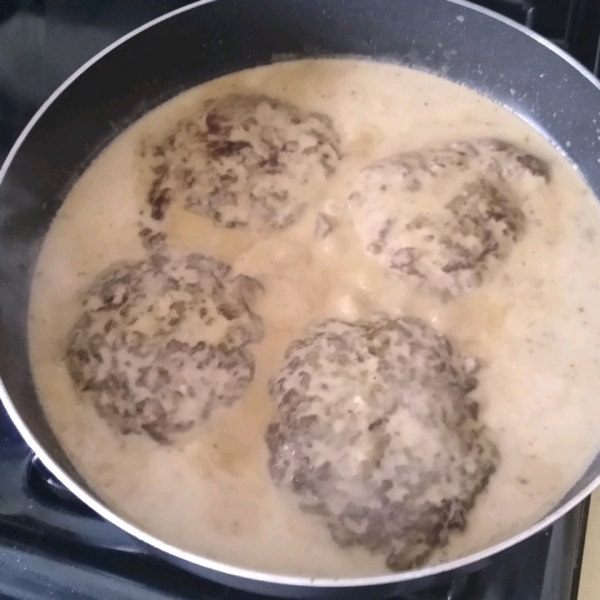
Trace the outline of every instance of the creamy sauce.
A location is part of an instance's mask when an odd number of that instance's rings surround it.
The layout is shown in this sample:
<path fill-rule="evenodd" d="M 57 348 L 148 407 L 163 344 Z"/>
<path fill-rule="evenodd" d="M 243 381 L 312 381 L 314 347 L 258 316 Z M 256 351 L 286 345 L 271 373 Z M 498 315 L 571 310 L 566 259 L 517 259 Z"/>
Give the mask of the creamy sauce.
<path fill-rule="evenodd" d="M 187 550 L 239 566 L 272 572 L 319 577 L 358 576 L 385 572 L 384 558 L 359 548 L 340 550 L 322 524 L 298 510 L 293 500 L 274 488 L 268 475 L 263 435 L 274 409 L 266 391 L 268 377 L 280 366 L 284 349 L 313 320 L 331 316 L 354 320 L 378 308 L 394 314 L 420 316 L 457 341 L 464 351 L 482 359 L 485 365 L 475 395 L 481 405 L 481 418 L 494 431 L 501 454 L 501 464 L 470 515 L 466 532 L 455 535 L 433 563 L 458 557 L 507 538 L 542 517 L 566 492 L 590 462 L 600 442 L 600 415 L 597 398 L 600 382 L 600 290 L 599 214 L 597 202 L 578 175 L 542 137 L 508 111 L 469 90 L 423 72 L 368 61 L 320 60 L 283 63 L 230 75 L 186 92 L 143 117 L 111 143 L 74 186 L 59 212 L 44 243 L 32 289 L 29 335 L 34 374 L 46 414 L 74 465 L 108 506 L 146 531 Z M 142 436 L 122 436 L 110 430 L 91 407 L 80 403 L 64 364 L 65 337 L 78 313 L 77 292 L 113 261 L 145 257 L 136 229 L 148 187 L 148 175 L 138 150 L 142 140 L 158 136 L 200 101 L 234 91 L 264 93 L 331 116 L 341 134 L 344 156 L 337 174 L 311 200 L 310 210 L 292 228 L 260 238 L 251 232 L 213 227 L 209 220 L 174 206 L 164 224 L 172 243 L 224 259 L 240 271 L 259 278 L 266 290 L 255 309 L 265 320 L 266 339 L 253 348 L 257 373 L 245 398 L 172 447 L 161 446 Z M 477 291 L 448 303 L 418 293 L 391 277 L 362 250 L 349 219 L 346 201 L 355 172 L 371 161 L 394 152 L 414 150 L 471 136 L 494 136 L 520 145 L 549 162 L 553 179 L 547 191 L 527 198 L 528 231 L 493 278 Z M 322 241 L 313 241 L 314 215 L 323 210 L 336 216 L 342 225 Z"/>

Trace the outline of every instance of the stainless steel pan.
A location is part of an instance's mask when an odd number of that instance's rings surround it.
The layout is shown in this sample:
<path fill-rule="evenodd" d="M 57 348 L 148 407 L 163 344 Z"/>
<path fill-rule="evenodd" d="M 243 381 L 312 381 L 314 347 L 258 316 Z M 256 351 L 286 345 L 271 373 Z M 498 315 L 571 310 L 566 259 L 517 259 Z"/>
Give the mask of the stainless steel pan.
<path fill-rule="evenodd" d="M 547 517 L 513 538 L 470 556 L 439 566 L 369 578 L 334 580 L 314 580 L 251 571 L 197 556 L 152 537 L 110 510 L 89 487 L 67 459 L 43 415 L 33 386 L 27 351 L 26 322 L 30 281 L 40 244 L 68 189 L 85 167 L 125 124 L 184 89 L 223 74 L 289 57 L 359 55 L 426 69 L 473 88 L 512 109 L 551 139 L 579 169 L 596 194 L 600 197 L 600 86 L 591 74 L 547 41 L 503 18 L 457 0 L 217 0 L 213 2 L 202 1 L 162 17 L 124 37 L 89 61 L 62 85 L 38 111 L 12 149 L 0 173 L 0 396 L 14 423 L 37 455 L 65 486 L 105 518 L 140 540 L 144 547 L 201 574 L 227 584 L 262 593 L 303 597 L 373 597 L 419 589 L 447 577 L 449 571 L 476 569 L 492 554 L 503 551 L 552 523 L 592 491 L 600 479 L 600 455 Z"/>

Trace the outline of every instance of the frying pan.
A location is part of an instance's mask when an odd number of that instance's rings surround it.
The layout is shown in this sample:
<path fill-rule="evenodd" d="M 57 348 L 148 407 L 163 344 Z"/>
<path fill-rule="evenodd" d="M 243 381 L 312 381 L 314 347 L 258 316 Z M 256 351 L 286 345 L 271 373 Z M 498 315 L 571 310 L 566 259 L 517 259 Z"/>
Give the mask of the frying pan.
<path fill-rule="evenodd" d="M 27 313 L 31 277 L 42 240 L 71 185 L 99 152 L 126 126 L 142 114 L 184 90 L 218 76 L 285 58 L 327 56 L 362 56 L 427 70 L 472 88 L 511 109 L 550 139 L 578 169 L 600 198 L 600 86 L 590 73 L 559 49 L 537 35 L 504 18 L 459 0 L 203 0 L 154 20 L 117 41 L 78 70 L 45 103 L 29 123 L 7 157 L 0 175 L 0 396 L 12 420 L 40 460 L 72 492 L 102 516 L 141 541 L 144 548 L 208 578 L 250 591 L 288 597 L 382 597 L 420 589 L 461 573 L 481 567 L 489 557 L 546 528 L 590 493 L 600 481 L 600 454 L 559 503 L 545 517 L 517 535 L 484 551 L 440 565 L 374 577 L 320 580 L 251 571 L 192 554 L 149 535 L 108 508 L 79 475 L 65 455 L 44 416 L 34 389 L 27 351 Z"/>

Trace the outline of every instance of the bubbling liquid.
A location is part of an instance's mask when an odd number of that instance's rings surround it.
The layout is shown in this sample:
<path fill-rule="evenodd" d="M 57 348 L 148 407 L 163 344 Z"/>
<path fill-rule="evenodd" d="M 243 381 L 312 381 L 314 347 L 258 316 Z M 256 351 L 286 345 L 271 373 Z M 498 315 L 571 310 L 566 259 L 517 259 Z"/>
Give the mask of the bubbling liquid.
<path fill-rule="evenodd" d="M 324 318 L 360 319 L 380 309 L 393 316 L 417 316 L 456 341 L 463 351 L 479 358 L 483 365 L 474 396 L 480 404 L 479 419 L 492 430 L 502 459 L 484 492 L 478 497 L 464 532 L 453 534 L 448 545 L 430 558 L 431 564 L 462 556 L 513 535 L 543 516 L 568 490 L 596 454 L 600 437 L 600 415 L 597 398 L 600 382 L 600 256 L 597 248 L 600 217 L 596 200 L 576 172 L 546 140 L 510 112 L 468 89 L 432 75 L 402 67 L 359 60 L 320 59 L 282 63 L 236 73 L 194 88 L 150 112 L 118 136 L 99 156 L 73 187 L 53 222 L 43 246 L 32 285 L 29 329 L 30 351 L 34 375 L 45 413 L 70 459 L 95 492 L 112 510 L 160 539 L 194 553 L 237 566 L 276 573 L 314 577 L 351 577 L 386 573 L 385 557 L 358 547 L 340 548 L 320 521 L 300 510 L 292 496 L 274 486 L 268 472 L 264 433 L 276 410 L 267 392 L 269 378 L 281 366 L 285 349 L 313 323 Z M 111 429 L 90 405 L 81 401 L 65 366 L 66 337 L 81 310 L 79 293 L 104 269 L 116 261 L 143 259 L 147 253 L 138 234 L 151 178 L 139 149 L 144 140 L 158 139 L 201 102 L 234 93 L 267 95 L 330 116 L 340 136 L 342 155 L 336 172 L 313 189 L 298 189 L 308 207 L 291 227 L 259 234 L 254 230 L 217 227 L 207 218 L 173 203 L 161 224 L 171 244 L 186 252 L 200 252 L 222 260 L 262 283 L 264 291 L 253 310 L 263 318 L 265 337 L 253 347 L 256 374 L 242 399 L 170 445 L 160 445 L 144 435 L 123 435 Z M 542 193 L 527 194 L 527 230 L 497 271 L 477 289 L 448 302 L 391 276 L 363 250 L 349 214 L 347 199 L 358 171 L 375 159 L 469 138 L 498 138 L 520 146 L 548 163 L 552 177 Z M 314 239 L 314 222 L 320 211 L 334 216 L 337 225 L 324 239 Z"/>

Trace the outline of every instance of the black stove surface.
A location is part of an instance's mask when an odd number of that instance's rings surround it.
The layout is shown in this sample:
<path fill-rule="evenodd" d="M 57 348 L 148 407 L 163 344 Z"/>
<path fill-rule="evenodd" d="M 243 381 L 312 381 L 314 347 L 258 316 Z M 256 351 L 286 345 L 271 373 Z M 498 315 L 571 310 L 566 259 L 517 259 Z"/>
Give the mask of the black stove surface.
<path fill-rule="evenodd" d="M 165 562 L 156 552 L 149 553 L 144 545 L 101 518 L 65 490 L 33 455 L 0 405 L 0 600 L 38 600 L 51 598 L 79 600 L 120 600 L 143 598 L 151 600 L 220 599 L 258 600 L 262 597 L 242 592 L 199 578 Z M 0 162 L 33 114 L 58 85 L 89 58 L 128 31 L 158 16 L 189 3 L 184 0 L 0 0 Z M 404 600 L 575 600 L 587 513 L 585 502 L 545 531 L 494 558 L 489 565 L 446 586 L 397 598 Z M 477 3 L 519 21 L 559 44 L 597 74 L 599 67 L 600 3 L 590 0 L 481 0 Z"/>

